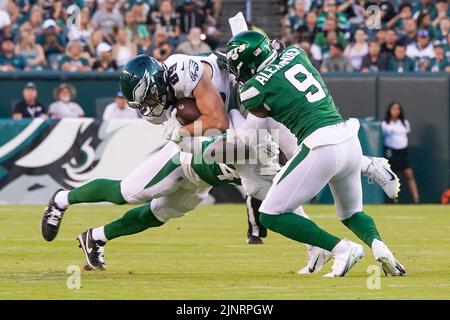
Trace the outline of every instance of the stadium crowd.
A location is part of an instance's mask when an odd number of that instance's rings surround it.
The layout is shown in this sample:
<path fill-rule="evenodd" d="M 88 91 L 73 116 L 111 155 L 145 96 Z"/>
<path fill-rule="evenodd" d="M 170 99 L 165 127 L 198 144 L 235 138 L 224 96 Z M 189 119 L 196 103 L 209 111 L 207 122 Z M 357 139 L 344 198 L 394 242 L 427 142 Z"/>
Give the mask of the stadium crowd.
<path fill-rule="evenodd" d="M 137 54 L 146 53 L 163 62 L 171 53 L 198 53 L 211 51 L 218 46 L 220 35 L 218 24 L 222 0 L 0 0 L 0 71 L 26 70 L 99 71 L 114 71 L 120 69 L 129 58 Z M 381 0 L 281 0 L 284 13 L 281 23 L 281 39 L 288 44 L 297 44 L 308 52 L 313 63 L 321 72 L 356 71 L 368 72 L 387 71 L 401 72 L 410 71 L 450 71 L 449 29 L 450 24 L 448 0 L 385 1 Z"/>
<path fill-rule="evenodd" d="M 217 28 L 221 5 L 221 0 L 0 0 L 0 71 L 29 70 L 94 71 L 115 71 L 134 55 L 144 53 L 149 54 L 160 60 L 165 60 L 171 53 L 195 53 L 211 51 L 217 46 L 220 34 Z"/>
<path fill-rule="evenodd" d="M 323 72 L 350 72 L 354 71 L 369 72 L 387 71 L 398 72 L 414 71 L 431 72 L 450 72 L 450 24 L 448 0 L 387 1 L 381 0 L 366 1 L 362 0 L 288 0 L 282 2 L 284 13 L 281 23 L 282 39 L 288 44 L 298 43 L 309 54 L 313 64 Z"/>

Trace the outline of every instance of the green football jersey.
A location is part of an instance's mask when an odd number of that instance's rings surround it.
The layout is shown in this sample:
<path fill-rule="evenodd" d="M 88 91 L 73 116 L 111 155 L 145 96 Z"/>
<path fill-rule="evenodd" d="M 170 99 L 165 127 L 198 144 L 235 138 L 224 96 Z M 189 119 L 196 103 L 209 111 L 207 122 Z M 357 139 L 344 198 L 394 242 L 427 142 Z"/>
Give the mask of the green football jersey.
<path fill-rule="evenodd" d="M 241 181 L 237 172 L 234 166 L 221 163 L 214 162 L 212 163 L 206 160 L 205 159 L 205 151 L 208 146 L 214 142 L 215 142 L 218 137 L 213 137 L 207 140 L 206 140 L 201 143 L 201 151 L 195 152 L 193 156 L 191 165 L 193 169 L 201 179 L 207 183 L 212 186 L 231 185 L 241 185 Z"/>
<path fill-rule="evenodd" d="M 240 96 L 244 108 L 250 110 L 263 106 L 268 112 L 269 116 L 282 123 L 297 137 L 299 144 L 309 135 L 317 129 L 342 122 L 343 118 L 339 113 L 319 73 L 312 65 L 304 51 L 295 46 L 290 46 L 281 52 L 276 59 L 246 82 L 241 89 Z"/>

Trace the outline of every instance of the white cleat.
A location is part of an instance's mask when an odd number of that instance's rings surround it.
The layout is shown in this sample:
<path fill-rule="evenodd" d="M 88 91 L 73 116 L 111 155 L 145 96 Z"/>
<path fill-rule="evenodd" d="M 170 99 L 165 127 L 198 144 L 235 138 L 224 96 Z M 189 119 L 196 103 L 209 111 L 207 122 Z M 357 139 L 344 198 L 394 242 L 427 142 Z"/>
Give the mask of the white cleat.
<path fill-rule="evenodd" d="M 384 272 L 386 276 L 402 276 L 406 274 L 406 270 L 399 262 L 385 244 L 381 241 L 375 239 L 372 243 L 372 250 L 375 258 Z"/>
<path fill-rule="evenodd" d="M 345 239 L 340 241 L 336 247 L 334 248 L 332 253 L 334 260 L 332 268 L 332 272 L 324 275 L 323 277 L 343 277 L 364 255 L 364 250 L 362 246 Z"/>
<path fill-rule="evenodd" d="M 364 173 L 365 176 L 368 176 L 368 182 L 371 183 L 374 181 L 383 189 L 387 196 L 391 199 L 397 198 L 400 190 L 400 184 L 398 176 L 393 172 L 389 163 L 386 158 L 378 157 L 370 157 L 372 161 Z"/>
<path fill-rule="evenodd" d="M 321 248 L 315 246 L 307 245 L 307 264 L 304 268 L 300 269 L 297 273 L 299 274 L 306 275 L 312 274 L 320 272 L 323 266 L 330 260 L 332 256 L 331 252 Z"/>

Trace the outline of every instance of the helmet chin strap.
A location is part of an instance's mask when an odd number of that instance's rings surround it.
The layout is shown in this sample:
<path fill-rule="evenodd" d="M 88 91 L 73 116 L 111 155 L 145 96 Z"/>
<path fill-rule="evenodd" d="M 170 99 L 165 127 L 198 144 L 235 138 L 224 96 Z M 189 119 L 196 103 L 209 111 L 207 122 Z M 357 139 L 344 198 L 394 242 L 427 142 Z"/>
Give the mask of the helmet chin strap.
<path fill-rule="evenodd" d="M 275 60 L 278 54 L 278 52 L 274 49 L 273 48 L 272 52 L 267 59 L 264 60 L 257 69 L 256 72 L 258 72 L 265 68 L 268 65 Z"/>

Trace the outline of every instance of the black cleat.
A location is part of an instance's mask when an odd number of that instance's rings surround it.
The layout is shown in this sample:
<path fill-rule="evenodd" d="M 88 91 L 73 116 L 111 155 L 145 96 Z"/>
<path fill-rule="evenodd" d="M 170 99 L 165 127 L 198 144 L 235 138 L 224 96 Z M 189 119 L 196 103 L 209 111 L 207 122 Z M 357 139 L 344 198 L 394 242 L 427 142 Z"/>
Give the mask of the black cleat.
<path fill-rule="evenodd" d="M 56 204 L 54 200 L 56 195 L 59 191 L 63 191 L 63 189 L 58 189 L 52 196 L 50 200 L 48 205 L 45 210 L 44 215 L 41 221 L 41 230 L 43 238 L 48 241 L 52 241 L 57 235 L 64 213 L 66 209 L 60 209 Z"/>
<path fill-rule="evenodd" d="M 83 250 L 86 259 L 86 263 L 85 270 L 105 270 L 106 266 L 104 260 L 104 248 L 107 243 L 99 240 L 94 240 L 92 237 L 92 229 L 88 229 L 79 235 L 77 239 L 80 245 L 78 246 Z"/>
<path fill-rule="evenodd" d="M 253 235 L 249 237 L 247 241 L 247 244 L 263 244 L 263 242 L 261 238 L 256 236 L 253 236 Z"/>

